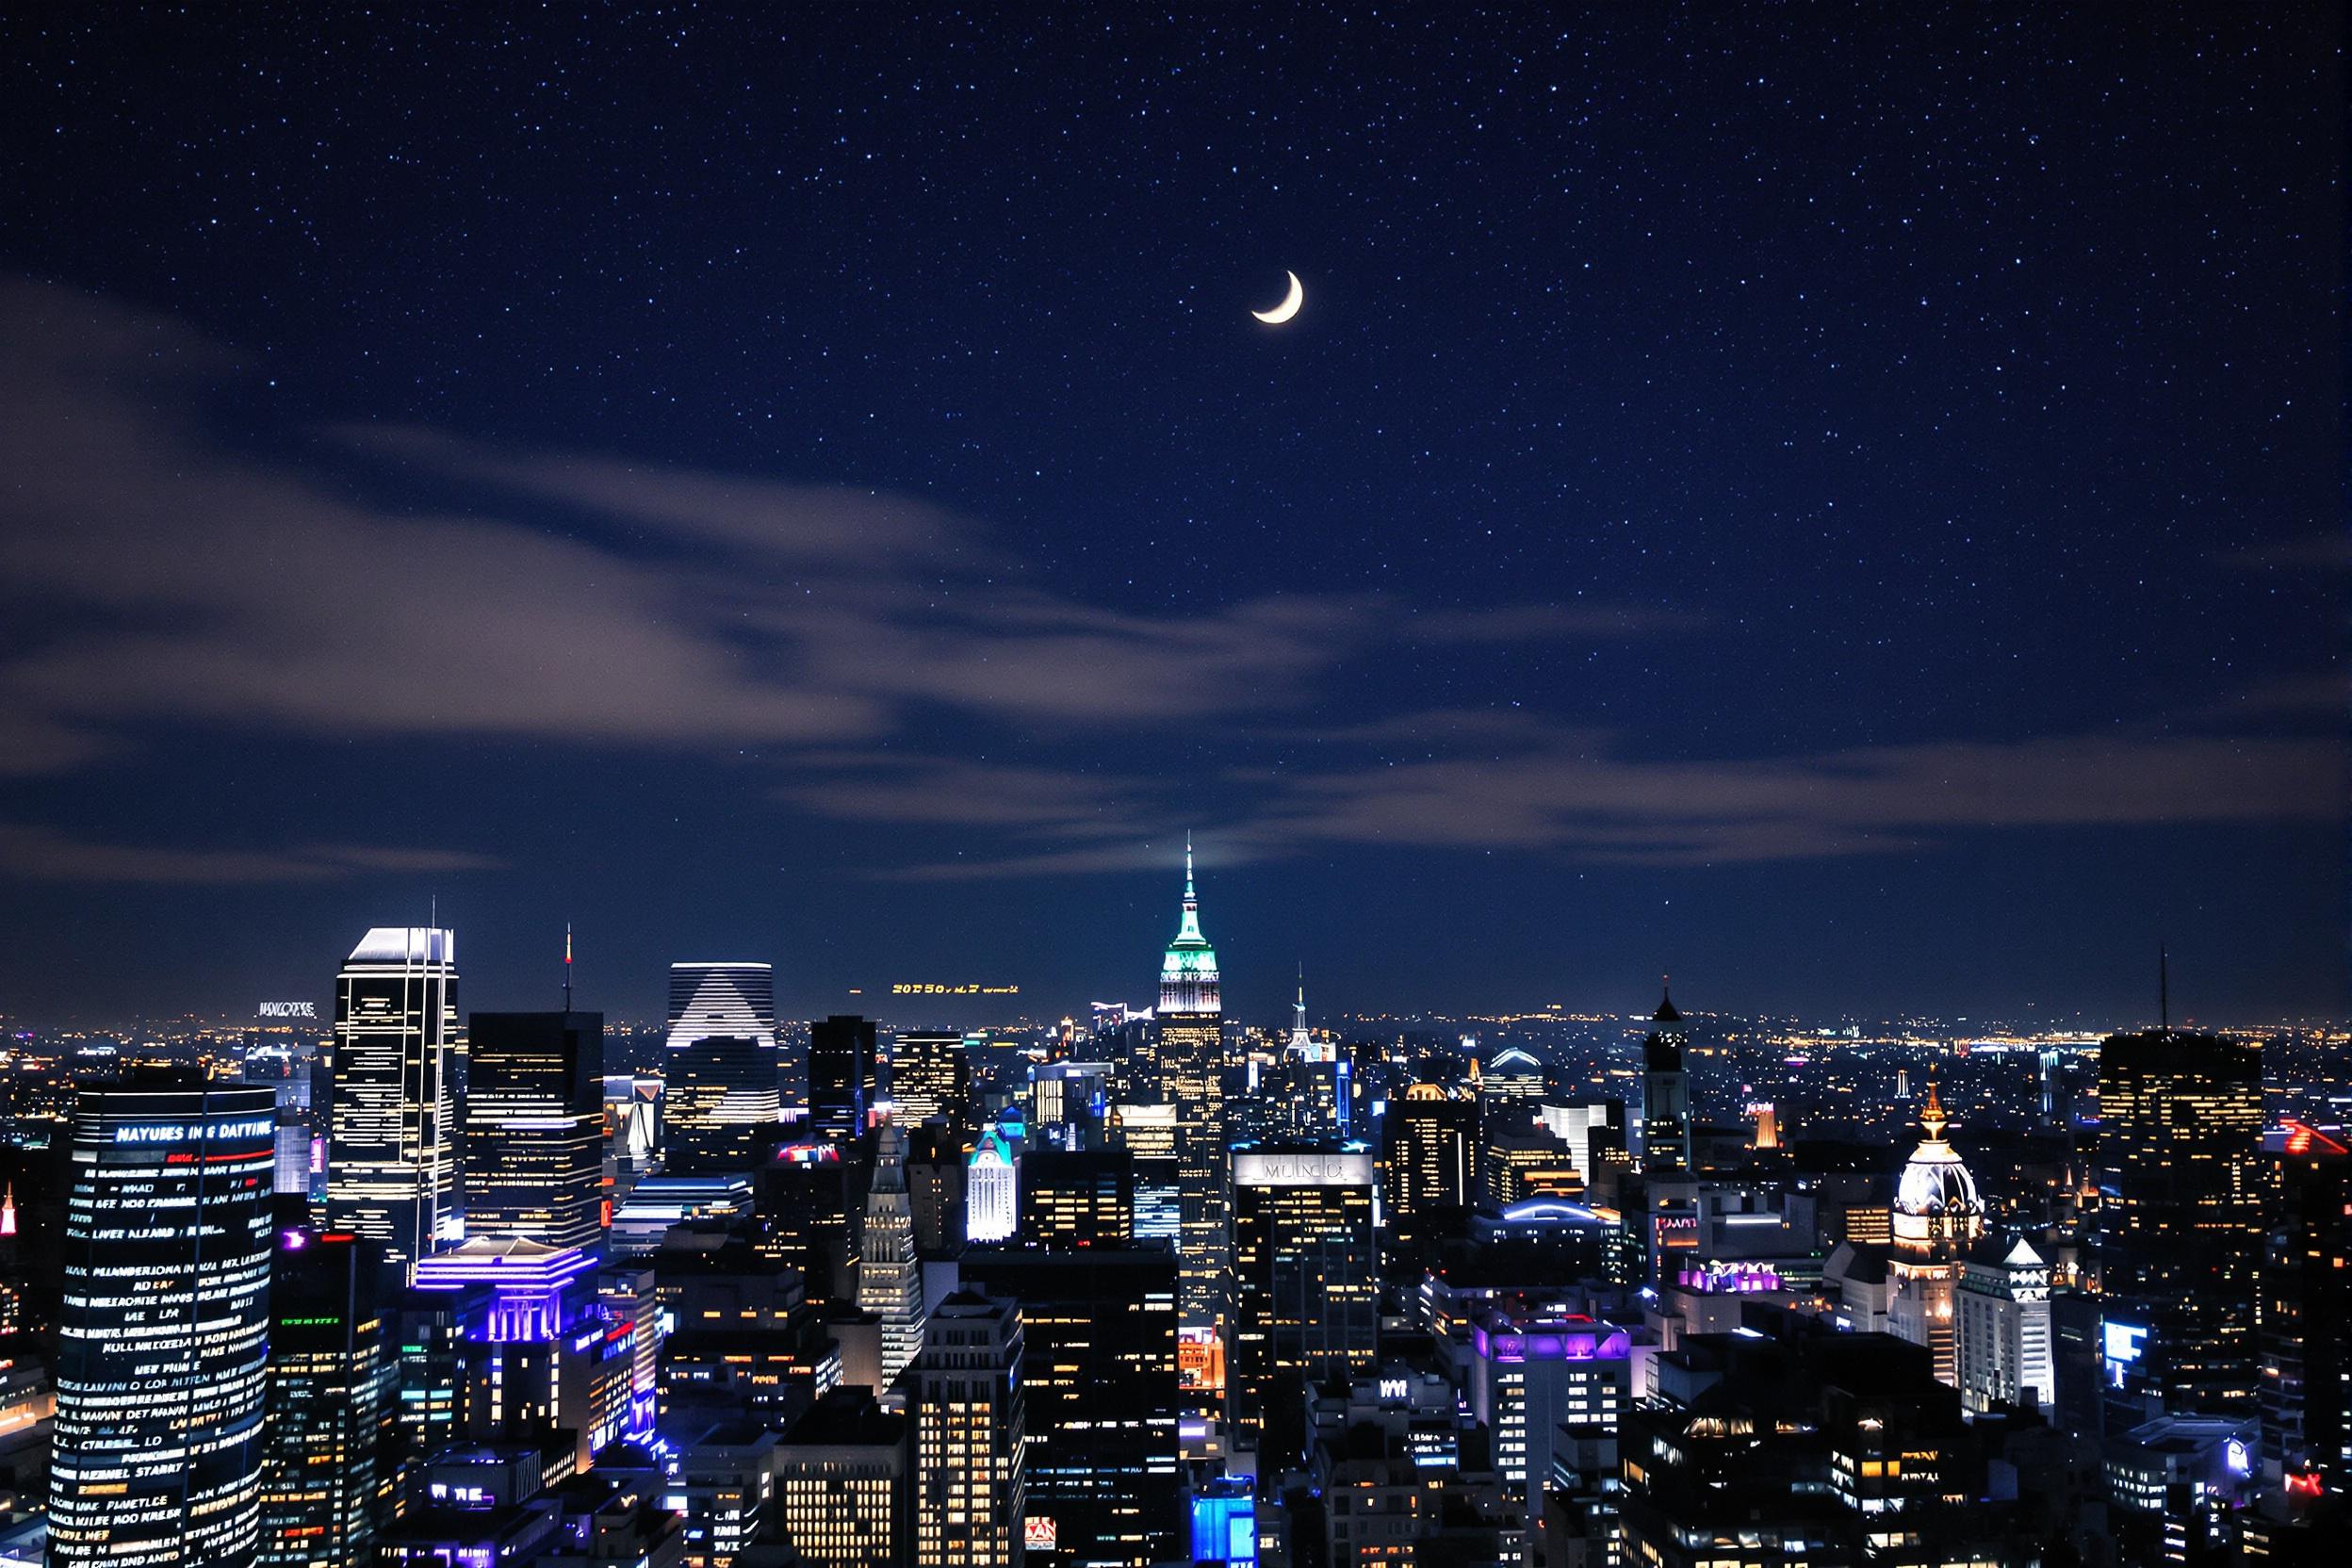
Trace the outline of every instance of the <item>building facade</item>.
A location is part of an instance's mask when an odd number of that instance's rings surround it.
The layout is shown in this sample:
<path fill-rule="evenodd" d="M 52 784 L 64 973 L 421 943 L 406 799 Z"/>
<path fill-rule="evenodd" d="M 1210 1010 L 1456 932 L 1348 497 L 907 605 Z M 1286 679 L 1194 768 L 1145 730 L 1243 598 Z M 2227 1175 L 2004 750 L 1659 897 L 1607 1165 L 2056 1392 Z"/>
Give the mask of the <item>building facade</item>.
<path fill-rule="evenodd" d="M 775 1139 L 781 1116 L 772 965 L 749 962 L 678 962 L 671 965 L 666 1060 L 662 1109 L 665 1168 L 679 1172 L 747 1169 L 760 1161 Z"/>
<path fill-rule="evenodd" d="M 330 1225 L 383 1243 L 387 1266 L 410 1270 L 436 1248 L 462 1239 L 456 1107 L 466 1045 L 457 1004 L 458 982 L 451 931 L 435 928 L 372 928 L 349 956 L 337 978 L 327 1212 Z"/>
<path fill-rule="evenodd" d="M 272 1242 L 271 1204 L 276 1127 L 274 1095 L 268 1087 L 152 1087 L 118 1081 L 87 1086 L 78 1094 L 72 1129 L 50 1485 L 49 1563 L 63 1568 L 248 1568 L 259 1546 Z"/>
<path fill-rule="evenodd" d="M 464 1117 L 464 1182 L 467 1237 L 530 1240 L 555 1247 L 589 1248 L 600 1243 L 605 1223 L 603 1185 L 602 1014 L 576 1012 L 473 1013 L 468 1025 L 469 1072 Z"/>
<path fill-rule="evenodd" d="M 1259 1448 L 1262 1473 L 1297 1462 L 1302 1444 L 1304 1385 L 1331 1377 L 1354 1377 L 1371 1366 L 1378 1351 L 1378 1263 L 1373 1220 L 1376 1161 L 1362 1146 L 1330 1149 L 1244 1146 L 1233 1152 L 1233 1319 L 1226 1348 L 1227 1413 L 1237 1445 Z"/>
<path fill-rule="evenodd" d="M 1174 1152 L 1177 1160 L 1184 1328 L 1196 1334 L 1216 1331 L 1225 1313 L 1223 1269 L 1229 1245 L 1228 1150 L 1223 1082 L 1221 982 L 1217 955 L 1200 929 L 1190 846 L 1187 841 L 1184 889 L 1179 932 L 1165 951 L 1160 978 L 1156 1053 L 1158 1074 L 1165 1099 L 1176 1106 Z"/>
<path fill-rule="evenodd" d="M 915 1413 L 916 1568 L 1019 1568 L 1024 1560 L 1025 1478 L 1024 1345 L 1021 1314 L 1016 1304 L 959 1291 L 946 1298 L 925 1326 L 924 1348 L 917 1364 Z"/>

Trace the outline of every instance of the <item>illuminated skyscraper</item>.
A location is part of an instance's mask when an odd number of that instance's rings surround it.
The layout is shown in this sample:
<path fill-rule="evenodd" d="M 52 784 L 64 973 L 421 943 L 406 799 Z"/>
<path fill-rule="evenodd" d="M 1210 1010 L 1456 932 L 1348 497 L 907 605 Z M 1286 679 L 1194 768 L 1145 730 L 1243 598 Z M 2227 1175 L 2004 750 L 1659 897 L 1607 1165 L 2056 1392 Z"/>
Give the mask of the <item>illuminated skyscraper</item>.
<path fill-rule="evenodd" d="M 1956 1381 L 1968 1409 L 1983 1412 L 1999 1402 L 2054 1409 L 2056 1387 L 2048 1264 L 2023 1236 L 1981 1240 L 1962 1263 L 1954 1295 Z"/>
<path fill-rule="evenodd" d="M 297 1230 L 280 1235 L 272 1280 L 267 1455 L 262 1479 L 260 1562 L 266 1568 L 340 1568 L 368 1561 L 375 1527 L 382 1426 L 392 1380 L 383 1347 L 383 1324 L 375 1306 L 379 1247 L 349 1233 L 317 1233 Z"/>
<path fill-rule="evenodd" d="M 961 1277 L 969 1290 L 1019 1303 L 1022 1331 L 1027 1539 L 1055 1543 L 1051 1553 L 1033 1548 L 1029 1560 L 1079 1568 L 1144 1568 L 1182 1558 L 1176 1259 L 1163 1247 L 1131 1248 L 1104 1242 L 1085 1246 L 974 1248 L 961 1259 Z"/>
<path fill-rule="evenodd" d="M 350 956 L 337 979 L 327 1213 L 330 1226 L 383 1243 L 386 1266 L 409 1271 L 436 1247 L 461 1239 L 455 1095 L 465 1044 L 458 1008 L 452 932 L 436 928 L 372 928 Z"/>
<path fill-rule="evenodd" d="M 874 1021 L 856 1015 L 835 1015 L 810 1024 L 809 1082 L 809 1125 L 812 1137 L 842 1145 L 864 1135 L 876 1098 L 876 1027 Z"/>
<path fill-rule="evenodd" d="M 881 1375 L 886 1388 L 914 1358 L 923 1344 L 924 1297 L 904 1171 L 904 1138 L 895 1124 L 885 1124 L 878 1133 L 878 1148 L 865 1214 L 858 1280 L 857 1306 L 880 1316 Z"/>
<path fill-rule="evenodd" d="M 1376 1360 L 1379 1314 L 1373 1210 L 1376 1161 L 1360 1145 L 1340 1150 L 1244 1146 L 1233 1151 L 1233 1237 L 1231 1293 L 1233 1318 L 1227 1340 L 1228 1416 L 1238 1444 L 1260 1450 L 1260 1474 L 1270 1474 L 1297 1462 L 1303 1443 L 1303 1387 L 1330 1377 L 1352 1378 L 1368 1370 Z"/>
<path fill-rule="evenodd" d="M 1426 1252 L 1446 1236 L 1460 1232 L 1478 1199 L 1478 1104 L 1472 1093 L 1424 1083 L 1413 1085 L 1386 1109 L 1380 1162 L 1382 1222 L 1388 1232 L 1392 1257 L 1400 1260 Z"/>
<path fill-rule="evenodd" d="M 82 1088 L 72 1129 L 73 1179 L 67 1202 L 50 1494 L 49 1562 L 56 1568 L 243 1568 L 256 1560 L 264 1454 L 276 1115 L 269 1087 L 154 1087 L 109 1081 Z"/>
<path fill-rule="evenodd" d="M 2173 1414 L 2239 1415 L 2251 1413 L 2257 1396 L 2255 1292 L 2264 1228 L 2251 1175 L 2260 1151 L 2262 1072 L 2257 1048 L 2217 1037 L 2164 1029 L 2109 1037 L 2100 1048 L 2096 1171 L 2099 1196 L 2091 1262 L 2113 1345 L 2119 1326 L 2147 1331 L 2127 1381 L 2157 1393 Z"/>
<path fill-rule="evenodd" d="M 592 1248 L 602 1241 L 603 1104 L 601 1069 L 602 1014 L 561 1013 L 473 1013 L 469 1021 L 470 1073 L 465 1118 L 466 1228 L 468 1237 L 531 1240 L 556 1247 Z"/>
<path fill-rule="evenodd" d="M 1222 1277 L 1229 1243 L 1226 1117 L 1221 1075 L 1223 1063 L 1220 981 L 1217 955 L 1200 930 L 1190 844 L 1187 839 L 1184 890 L 1179 933 L 1167 948 L 1162 967 L 1158 1011 L 1157 1062 L 1165 1098 L 1178 1107 L 1175 1120 L 1180 1207 L 1183 1327 L 1195 1333 L 1215 1329 L 1223 1312 Z"/>
<path fill-rule="evenodd" d="M 967 1143 L 971 1136 L 971 1040 L 956 1032 L 907 1031 L 896 1035 L 891 1056 L 890 1093 L 893 1119 L 910 1128 L 936 1118 L 944 1121 L 953 1139 Z"/>
<path fill-rule="evenodd" d="M 960 1290 L 945 1298 L 926 1325 L 923 1353 L 917 1364 L 915 1447 L 917 1568 L 1018 1568 L 1023 1560 L 1026 1503 L 1022 1320 L 1017 1305 Z"/>
<path fill-rule="evenodd" d="M 967 1240 L 982 1244 L 1002 1241 L 1013 1235 L 1018 1224 L 1019 1169 L 1000 1130 L 992 1125 L 984 1133 L 972 1156 L 966 1178 Z"/>
<path fill-rule="evenodd" d="M 665 1166 L 675 1171 L 746 1170 L 763 1159 L 778 1135 L 781 1114 L 772 966 L 762 963 L 673 963 L 668 1013 L 668 1057 L 662 1099 Z"/>

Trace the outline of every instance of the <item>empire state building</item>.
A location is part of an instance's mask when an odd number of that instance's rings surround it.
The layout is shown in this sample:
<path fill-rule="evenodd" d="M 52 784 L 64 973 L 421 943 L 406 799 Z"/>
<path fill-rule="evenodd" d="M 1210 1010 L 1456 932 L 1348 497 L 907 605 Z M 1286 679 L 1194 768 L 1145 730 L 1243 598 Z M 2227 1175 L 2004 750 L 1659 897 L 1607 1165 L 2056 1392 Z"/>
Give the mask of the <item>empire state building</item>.
<path fill-rule="evenodd" d="M 1221 1002 L 1217 954 L 1200 930 L 1190 842 L 1187 838 L 1184 899 L 1179 932 L 1164 952 L 1157 1013 L 1157 1054 L 1164 1094 L 1178 1109 L 1175 1125 L 1180 1223 L 1180 1312 L 1184 1330 L 1213 1332 L 1221 1315 L 1222 1279 L 1228 1243 L 1226 1118 L 1221 1079 Z"/>

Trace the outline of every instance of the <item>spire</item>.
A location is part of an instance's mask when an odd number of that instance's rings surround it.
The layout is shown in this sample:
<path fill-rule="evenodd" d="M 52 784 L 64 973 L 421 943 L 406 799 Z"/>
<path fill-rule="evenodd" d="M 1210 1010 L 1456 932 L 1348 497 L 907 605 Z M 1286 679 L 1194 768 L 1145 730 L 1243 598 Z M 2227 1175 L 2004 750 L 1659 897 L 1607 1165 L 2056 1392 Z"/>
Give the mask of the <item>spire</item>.
<path fill-rule="evenodd" d="M 2160 939 L 2160 1031 L 2169 1034 L 2168 976 L 2168 956 L 2166 944 Z"/>
<path fill-rule="evenodd" d="M 1677 1023 L 1683 1021 L 1683 1018 L 1671 1000 L 1671 975 L 1661 976 L 1662 996 L 1660 1004 L 1653 1016 L 1653 1021 L 1660 1023 Z"/>
<path fill-rule="evenodd" d="M 1189 831 L 1186 836 L 1184 886 L 1180 928 L 1174 946 L 1205 948 L 1208 944 L 1200 929 L 1199 918 L 1199 902 L 1196 888 L 1192 841 Z"/>
<path fill-rule="evenodd" d="M 1941 1142 L 1949 1119 L 1940 1103 L 1937 1082 L 1935 1077 L 1931 1076 L 1925 1103 L 1919 1119 L 1923 1130 L 1929 1141 Z"/>
<path fill-rule="evenodd" d="M 573 945 L 571 923 L 566 921 L 564 938 L 564 1010 L 568 1015 L 573 1009 Z"/>

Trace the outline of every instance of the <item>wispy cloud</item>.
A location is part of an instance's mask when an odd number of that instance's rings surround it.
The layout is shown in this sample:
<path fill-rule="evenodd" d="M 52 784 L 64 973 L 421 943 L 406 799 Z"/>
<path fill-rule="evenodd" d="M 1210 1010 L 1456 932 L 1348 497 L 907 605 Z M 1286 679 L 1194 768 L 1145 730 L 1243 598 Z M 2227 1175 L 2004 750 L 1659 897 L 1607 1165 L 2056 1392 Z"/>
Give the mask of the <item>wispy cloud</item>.
<path fill-rule="evenodd" d="M 360 844 L 312 844 L 285 849 L 203 849 L 96 841 L 33 825 L 0 823 L 0 878 L 124 885 L 302 883 L 340 879 L 364 873 L 449 874 L 499 868 L 500 860 L 466 852 Z"/>

